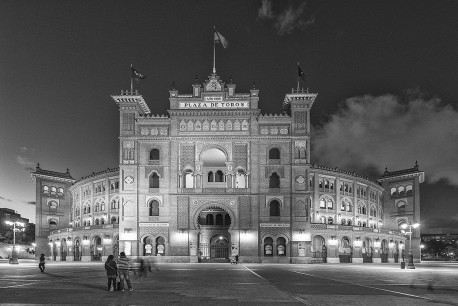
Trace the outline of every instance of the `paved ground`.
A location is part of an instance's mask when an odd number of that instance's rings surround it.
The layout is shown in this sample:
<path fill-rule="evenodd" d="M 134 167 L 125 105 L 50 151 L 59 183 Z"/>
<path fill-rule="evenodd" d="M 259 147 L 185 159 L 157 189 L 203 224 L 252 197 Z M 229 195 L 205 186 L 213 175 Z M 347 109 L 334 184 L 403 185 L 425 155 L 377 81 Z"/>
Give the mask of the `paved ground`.
<path fill-rule="evenodd" d="M 144 278 L 139 278 L 132 274 L 134 292 L 106 292 L 106 275 L 102 263 L 85 263 L 55 262 L 47 263 L 45 273 L 41 273 L 35 261 L 20 261 L 19 265 L 0 264 L 0 304 L 55 304 L 164 305 L 171 304 L 194 305 L 334 305 L 458 305 L 458 264 L 417 264 L 415 270 L 401 270 L 398 264 L 360 264 L 315 265 L 245 264 L 234 265 L 228 264 L 161 264 Z"/>

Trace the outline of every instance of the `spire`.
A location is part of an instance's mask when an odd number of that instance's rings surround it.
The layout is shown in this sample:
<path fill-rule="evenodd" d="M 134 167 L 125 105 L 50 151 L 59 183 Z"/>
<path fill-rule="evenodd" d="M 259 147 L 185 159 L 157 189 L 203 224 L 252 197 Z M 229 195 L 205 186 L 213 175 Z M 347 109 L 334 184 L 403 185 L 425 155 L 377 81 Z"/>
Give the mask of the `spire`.
<path fill-rule="evenodd" d="M 176 90 L 175 87 L 175 83 L 173 80 L 172 85 L 172 90 Z"/>

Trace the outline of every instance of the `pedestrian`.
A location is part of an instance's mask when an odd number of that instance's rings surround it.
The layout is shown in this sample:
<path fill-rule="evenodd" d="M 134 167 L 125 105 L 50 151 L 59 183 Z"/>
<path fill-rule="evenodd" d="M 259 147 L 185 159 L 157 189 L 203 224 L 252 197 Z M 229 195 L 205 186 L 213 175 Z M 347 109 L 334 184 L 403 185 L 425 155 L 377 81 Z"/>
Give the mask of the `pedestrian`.
<path fill-rule="evenodd" d="M 235 255 L 235 264 L 238 264 L 239 260 L 239 255 L 237 255 L 239 254 Z"/>
<path fill-rule="evenodd" d="M 38 266 L 41 272 L 44 272 L 45 268 L 45 255 L 43 254 L 42 253 L 39 259 L 39 264 Z"/>
<path fill-rule="evenodd" d="M 121 252 L 119 257 L 117 261 L 119 275 L 120 279 L 121 287 L 121 291 L 125 291 L 124 286 L 124 281 L 125 279 L 128 286 L 129 291 L 133 291 L 129 275 L 129 259 L 124 252 Z"/>
<path fill-rule="evenodd" d="M 108 283 L 108 291 L 115 291 L 116 289 L 116 284 L 117 274 L 118 270 L 116 262 L 112 259 L 114 259 L 114 255 L 109 255 L 106 262 L 105 263 L 105 269 L 107 273 Z"/>
<path fill-rule="evenodd" d="M 141 257 L 139 260 L 140 265 L 139 266 L 139 273 L 138 278 L 141 278 L 143 275 L 146 279 L 147 275 L 147 271 L 146 266 L 143 259 Z"/>

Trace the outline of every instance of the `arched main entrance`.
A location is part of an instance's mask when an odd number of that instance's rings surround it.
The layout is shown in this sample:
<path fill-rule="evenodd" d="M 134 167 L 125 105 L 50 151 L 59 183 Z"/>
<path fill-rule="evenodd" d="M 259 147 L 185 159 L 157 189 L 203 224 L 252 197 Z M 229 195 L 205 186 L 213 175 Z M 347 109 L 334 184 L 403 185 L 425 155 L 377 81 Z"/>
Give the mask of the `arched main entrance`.
<path fill-rule="evenodd" d="M 229 257 L 229 243 L 228 239 L 224 236 L 220 235 L 214 235 L 210 240 L 210 258 L 223 259 L 228 259 Z"/>
<path fill-rule="evenodd" d="M 231 255 L 231 235 L 229 231 L 232 221 L 230 214 L 223 208 L 217 205 L 206 207 L 201 210 L 197 218 L 197 224 L 199 228 L 199 257 L 201 261 L 208 262 L 217 262 L 226 261 Z"/>

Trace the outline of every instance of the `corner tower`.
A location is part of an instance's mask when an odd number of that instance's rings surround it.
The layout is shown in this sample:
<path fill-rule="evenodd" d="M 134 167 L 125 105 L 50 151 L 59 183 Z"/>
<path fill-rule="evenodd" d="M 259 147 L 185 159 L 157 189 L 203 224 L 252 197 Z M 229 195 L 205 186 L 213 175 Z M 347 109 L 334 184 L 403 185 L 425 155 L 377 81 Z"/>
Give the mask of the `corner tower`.
<path fill-rule="evenodd" d="M 382 177 L 378 180 L 385 190 L 383 197 L 385 215 L 390 217 L 385 219 L 386 227 L 395 230 L 401 230 L 403 224 L 409 224 L 420 223 L 420 183 L 423 183 L 425 179 L 425 173 L 419 170 L 417 161 L 413 168 L 395 171 L 390 172 L 386 169 Z M 414 262 L 420 262 L 420 226 L 412 230 L 412 249 Z M 406 257 L 410 246 L 406 243 L 404 252 Z"/>
<path fill-rule="evenodd" d="M 32 180 L 36 183 L 36 211 L 35 234 L 36 251 L 35 255 L 37 259 L 42 253 L 48 257 L 52 255 L 56 256 L 59 252 L 55 249 L 51 250 L 48 244 L 48 237 L 52 231 L 67 228 L 69 224 L 72 208 L 68 189 L 75 181 L 70 174 L 68 168 L 65 173 L 50 171 L 41 169 L 38 163 L 35 172 L 31 173 Z"/>

